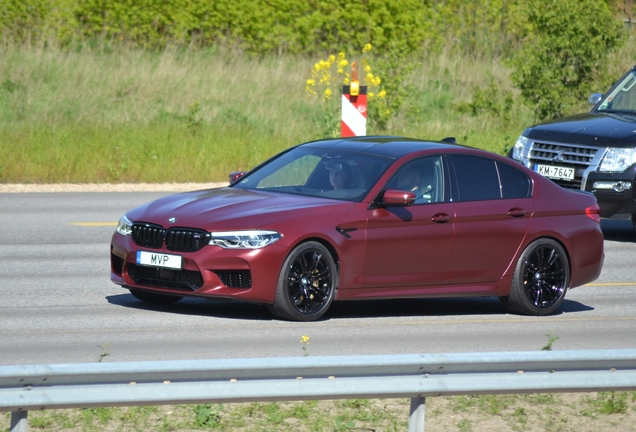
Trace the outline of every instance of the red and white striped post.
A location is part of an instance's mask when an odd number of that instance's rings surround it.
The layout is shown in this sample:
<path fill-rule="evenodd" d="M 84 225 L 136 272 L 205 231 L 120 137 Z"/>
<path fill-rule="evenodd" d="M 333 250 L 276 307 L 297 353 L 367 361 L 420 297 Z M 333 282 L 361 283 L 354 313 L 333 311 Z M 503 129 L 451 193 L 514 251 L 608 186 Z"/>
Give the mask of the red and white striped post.
<path fill-rule="evenodd" d="M 353 61 L 352 66 L 352 76 L 351 85 L 343 85 L 341 124 L 341 137 L 366 136 L 367 106 L 367 86 L 359 86 L 357 63 Z"/>

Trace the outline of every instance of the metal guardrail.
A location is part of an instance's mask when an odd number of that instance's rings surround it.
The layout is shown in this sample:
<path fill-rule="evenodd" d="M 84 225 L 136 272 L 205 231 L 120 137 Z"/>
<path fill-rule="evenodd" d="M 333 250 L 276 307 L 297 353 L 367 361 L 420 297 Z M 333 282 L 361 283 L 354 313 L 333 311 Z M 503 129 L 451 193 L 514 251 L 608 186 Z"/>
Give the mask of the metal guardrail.
<path fill-rule="evenodd" d="M 425 425 L 425 398 L 429 396 L 633 390 L 636 386 L 636 349 L 622 350 L 602 350 L 392 355 L 311 357 L 92 363 L 12 366 L 0 366 L 0 411 L 12 411 L 11 432 L 25 432 L 27 427 L 27 411 L 36 409 L 87 408 L 93 407 L 274 401 L 391 398 L 411 398 L 409 432 L 423 432 Z"/>

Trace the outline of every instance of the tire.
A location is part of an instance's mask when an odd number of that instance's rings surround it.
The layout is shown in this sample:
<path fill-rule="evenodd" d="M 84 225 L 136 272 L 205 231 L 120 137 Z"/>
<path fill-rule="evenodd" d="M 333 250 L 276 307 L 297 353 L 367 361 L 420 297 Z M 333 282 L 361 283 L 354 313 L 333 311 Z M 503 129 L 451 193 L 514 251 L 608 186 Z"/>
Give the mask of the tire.
<path fill-rule="evenodd" d="M 294 248 L 285 261 L 281 269 L 276 292 L 275 303 L 267 306 L 271 313 L 280 318 L 295 321 L 314 321 L 320 318 L 328 309 L 334 299 L 337 286 L 338 277 L 336 265 L 329 251 L 321 244 L 317 242 L 305 242 Z"/>
<path fill-rule="evenodd" d="M 552 314 L 560 308 L 570 283 L 570 270 L 568 257 L 561 245 L 552 239 L 539 239 L 528 245 L 519 258 L 513 276 L 509 297 L 500 297 L 501 303 L 508 312 L 525 315 L 545 316 Z"/>
<path fill-rule="evenodd" d="M 183 298 L 182 296 L 177 296 L 154 293 L 134 288 L 129 288 L 132 295 L 139 300 L 147 303 L 156 304 L 168 305 L 173 304 L 177 302 Z"/>

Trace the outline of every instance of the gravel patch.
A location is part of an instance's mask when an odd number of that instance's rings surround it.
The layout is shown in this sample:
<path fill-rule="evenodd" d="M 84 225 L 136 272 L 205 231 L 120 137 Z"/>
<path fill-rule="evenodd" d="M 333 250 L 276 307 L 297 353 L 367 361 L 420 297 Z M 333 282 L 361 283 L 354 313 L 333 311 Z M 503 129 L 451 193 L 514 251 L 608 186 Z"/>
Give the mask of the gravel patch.
<path fill-rule="evenodd" d="M 0 184 L 0 193 L 66 192 L 180 192 L 223 187 L 229 184 L 226 182 L 216 182 L 214 183 L 132 183 L 110 184 L 4 184 Z"/>

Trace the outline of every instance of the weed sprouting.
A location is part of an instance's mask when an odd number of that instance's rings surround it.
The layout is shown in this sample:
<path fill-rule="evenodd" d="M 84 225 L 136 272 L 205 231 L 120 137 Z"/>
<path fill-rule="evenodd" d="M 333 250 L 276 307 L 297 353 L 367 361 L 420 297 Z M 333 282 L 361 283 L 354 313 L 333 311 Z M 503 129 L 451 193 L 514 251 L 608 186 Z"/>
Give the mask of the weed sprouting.
<path fill-rule="evenodd" d="M 552 335 L 554 334 L 551 332 L 545 335 L 548 337 L 548 341 L 546 345 L 540 349 L 543 351 L 551 351 L 554 342 L 560 338 Z"/>

